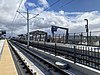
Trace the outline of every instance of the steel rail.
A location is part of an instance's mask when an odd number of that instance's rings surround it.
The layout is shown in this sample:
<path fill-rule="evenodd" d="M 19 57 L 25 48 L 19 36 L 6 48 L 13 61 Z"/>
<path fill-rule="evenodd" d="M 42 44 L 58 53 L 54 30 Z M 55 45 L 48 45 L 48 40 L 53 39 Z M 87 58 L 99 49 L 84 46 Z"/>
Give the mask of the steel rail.
<path fill-rule="evenodd" d="M 11 42 L 8 41 L 8 42 L 10 48 L 15 54 L 20 62 L 21 62 L 24 67 L 22 68 L 26 69 L 26 73 L 30 74 L 28 75 L 33 75 L 32 70 L 31 72 L 31 68 L 30 70 L 29 67 L 27 65 L 17 52 L 13 47 L 11 43 Z"/>
<path fill-rule="evenodd" d="M 36 54 L 30 50 L 26 48 L 20 44 L 18 44 L 14 42 L 14 44 L 15 44 L 22 49 L 24 50 L 22 51 L 27 51 L 25 52 L 35 57 L 39 60 L 43 61 L 44 63 L 49 65 L 49 67 L 54 68 L 52 69 L 56 69 L 54 70 L 58 72 L 62 75 L 70 75 L 70 73 L 69 73 L 57 66 L 53 63 L 45 59 L 40 55 Z"/>

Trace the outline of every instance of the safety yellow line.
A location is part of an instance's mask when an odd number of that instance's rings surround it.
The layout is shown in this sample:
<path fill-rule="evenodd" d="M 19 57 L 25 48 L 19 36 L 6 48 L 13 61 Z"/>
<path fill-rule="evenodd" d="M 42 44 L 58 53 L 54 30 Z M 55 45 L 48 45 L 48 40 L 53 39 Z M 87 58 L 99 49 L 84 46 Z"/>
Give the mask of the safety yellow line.
<path fill-rule="evenodd" d="M 0 75 L 18 75 L 14 62 L 12 57 L 8 44 L 6 39 L 5 42 L 2 54 L 0 62 Z"/>

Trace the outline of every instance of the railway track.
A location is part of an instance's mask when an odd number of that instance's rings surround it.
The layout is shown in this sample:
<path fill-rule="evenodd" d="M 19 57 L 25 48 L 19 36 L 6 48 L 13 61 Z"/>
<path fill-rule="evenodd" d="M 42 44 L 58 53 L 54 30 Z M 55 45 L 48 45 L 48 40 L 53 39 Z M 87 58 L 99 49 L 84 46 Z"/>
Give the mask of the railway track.
<path fill-rule="evenodd" d="M 48 71 L 50 75 L 72 75 L 74 74 L 70 72 L 69 73 L 67 69 L 63 69 L 57 66 L 55 63 L 57 60 L 54 59 L 48 56 L 42 54 L 34 51 L 34 53 L 32 50 L 28 49 L 24 46 L 17 42 L 12 42 L 14 41 L 10 42 L 17 47 L 22 53 L 26 55 L 29 59 L 34 60 L 35 58 L 35 61 L 41 65 L 43 66 L 41 67 L 43 67 Z M 49 59 L 49 60 L 48 61 L 48 59 Z"/>
<path fill-rule="evenodd" d="M 10 50 L 11 50 L 12 55 L 17 69 L 18 75 L 34 75 L 34 74 L 30 68 L 29 70 L 29 66 L 24 62 L 23 58 L 21 58 L 17 51 L 14 49 L 11 43 L 11 42 L 8 41 Z"/>

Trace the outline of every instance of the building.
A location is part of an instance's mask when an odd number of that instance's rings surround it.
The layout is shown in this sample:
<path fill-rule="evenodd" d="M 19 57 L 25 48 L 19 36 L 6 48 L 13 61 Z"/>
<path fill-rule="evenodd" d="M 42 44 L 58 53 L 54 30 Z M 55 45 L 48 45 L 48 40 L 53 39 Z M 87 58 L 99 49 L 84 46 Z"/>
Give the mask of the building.
<path fill-rule="evenodd" d="M 0 33 L 0 40 L 2 38 L 6 38 L 6 31 L 5 30 L 1 30 Z"/>
<path fill-rule="evenodd" d="M 47 41 L 47 32 L 36 30 L 38 31 L 34 31 L 30 32 L 30 40 L 39 41 Z"/>

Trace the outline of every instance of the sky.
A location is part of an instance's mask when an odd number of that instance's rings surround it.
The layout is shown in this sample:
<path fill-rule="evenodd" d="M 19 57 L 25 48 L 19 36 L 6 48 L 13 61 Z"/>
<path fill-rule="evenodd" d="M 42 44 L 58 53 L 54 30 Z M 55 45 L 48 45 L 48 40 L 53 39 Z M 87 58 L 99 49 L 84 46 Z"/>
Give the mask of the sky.
<path fill-rule="evenodd" d="M 69 28 L 69 31 L 73 33 L 78 32 L 85 32 L 85 28 L 86 22 L 84 19 L 88 19 L 89 23 L 89 30 L 92 31 L 99 31 L 100 29 L 100 0 L 23 0 L 19 9 L 18 8 L 22 0 L 0 0 L 0 30 L 6 30 L 8 35 L 12 34 L 13 35 L 23 34 L 27 33 L 26 28 L 26 21 L 20 14 L 16 12 L 17 8 L 26 18 L 26 9 L 28 9 L 30 14 L 30 18 L 31 18 L 37 14 L 40 14 L 38 13 L 43 12 L 38 16 L 30 20 L 30 31 L 40 30 L 47 31 L 49 33 L 51 33 L 50 29 L 51 25 L 61 26 L 62 27 Z M 63 31 L 59 30 L 58 30 L 58 34 L 60 32 L 62 35 Z M 53 5 L 52 4 L 56 2 L 58 2 L 57 1 L 59 2 Z"/>

